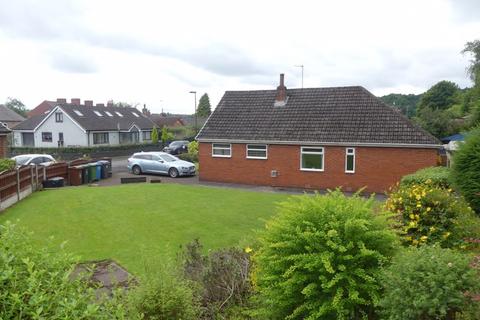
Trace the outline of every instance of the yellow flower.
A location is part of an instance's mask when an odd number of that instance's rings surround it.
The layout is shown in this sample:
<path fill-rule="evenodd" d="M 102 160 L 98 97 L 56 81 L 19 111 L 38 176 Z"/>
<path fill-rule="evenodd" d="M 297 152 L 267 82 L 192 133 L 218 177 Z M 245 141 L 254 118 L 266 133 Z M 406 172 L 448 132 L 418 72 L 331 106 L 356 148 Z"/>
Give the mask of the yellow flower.
<path fill-rule="evenodd" d="M 418 241 L 414 239 L 413 241 L 412 239 L 412 244 L 415 245 L 419 244 L 418 243 Z"/>
<path fill-rule="evenodd" d="M 451 192 L 454 191 L 450 188 L 449 187 L 448 192 Z"/>
<path fill-rule="evenodd" d="M 446 232 L 446 234 L 445 232 L 443 236 L 445 239 L 449 237 L 451 233 L 449 232 Z"/>
<path fill-rule="evenodd" d="M 431 226 L 429 230 L 431 231 L 429 232 L 432 232 L 436 231 L 436 228 L 433 226 L 432 227 Z"/>
<path fill-rule="evenodd" d="M 420 200 L 421 198 L 420 194 L 419 196 L 418 194 L 416 197 L 416 200 Z"/>
<path fill-rule="evenodd" d="M 409 216 L 411 220 L 414 220 L 415 217 L 414 214 L 410 214 Z"/>
<path fill-rule="evenodd" d="M 432 208 L 428 207 L 426 209 L 427 212 L 431 211 L 431 209 Z"/>
<path fill-rule="evenodd" d="M 416 207 L 419 208 L 421 207 L 421 204 L 419 203 L 417 203 Z"/>
<path fill-rule="evenodd" d="M 427 236 L 423 236 L 419 239 L 423 242 L 427 241 L 428 237 Z"/>
<path fill-rule="evenodd" d="M 246 247 L 245 250 L 246 253 L 250 253 L 254 250 L 252 248 L 248 247 Z"/>

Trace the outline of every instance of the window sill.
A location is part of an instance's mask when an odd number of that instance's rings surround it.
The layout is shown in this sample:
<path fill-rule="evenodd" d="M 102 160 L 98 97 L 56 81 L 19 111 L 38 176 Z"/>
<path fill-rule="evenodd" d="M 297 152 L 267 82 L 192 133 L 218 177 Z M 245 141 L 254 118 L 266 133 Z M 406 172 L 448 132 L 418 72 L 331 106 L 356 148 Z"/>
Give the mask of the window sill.
<path fill-rule="evenodd" d="M 300 168 L 300 171 L 315 172 L 324 172 L 324 169 L 314 169 Z"/>
<path fill-rule="evenodd" d="M 261 160 L 266 160 L 269 158 L 265 157 L 248 157 L 247 155 L 246 159 Z"/>
<path fill-rule="evenodd" d="M 212 155 L 212 157 L 225 158 L 231 158 L 231 155 Z"/>
<path fill-rule="evenodd" d="M 345 171 L 346 174 L 353 174 L 356 172 L 354 171 Z"/>

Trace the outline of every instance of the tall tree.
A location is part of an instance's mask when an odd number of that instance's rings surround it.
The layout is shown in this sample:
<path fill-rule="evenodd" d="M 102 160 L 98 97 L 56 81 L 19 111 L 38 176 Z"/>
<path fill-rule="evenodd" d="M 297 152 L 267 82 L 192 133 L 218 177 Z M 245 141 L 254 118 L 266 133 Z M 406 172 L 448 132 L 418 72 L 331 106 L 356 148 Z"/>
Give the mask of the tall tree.
<path fill-rule="evenodd" d="M 462 51 L 463 54 L 470 54 L 472 55 L 472 59 L 470 61 L 470 66 L 467 67 L 467 70 L 471 78 L 475 85 L 476 86 L 480 86 L 480 40 L 476 40 L 469 42 L 467 42 L 463 50 Z"/>
<path fill-rule="evenodd" d="M 199 103 L 197 109 L 197 115 L 201 117 L 208 117 L 211 113 L 211 107 L 208 94 L 206 93 L 200 98 Z"/>
<path fill-rule="evenodd" d="M 416 94 L 396 94 L 392 93 L 387 95 L 381 96 L 380 99 L 385 103 L 401 111 L 401 113 L 405 115 L 410 118 L 414 116 L 416 111 L 416 107 L 418 103 L 421 98 L 422 94 L 414 95 Z"/>
<path fill-rule="evenodd" d="M 428 107 L 435 110 L 445 110 L 454 104 L 459 103 L 460 97 L 460 90 L 457 84 L 453 83 L 454 82 L 444 80 L 437 83 L 424 93 L 418 105 L 418 111 L 424 108 Z"/>
<path fill-rule="evenodd" d="M 19 100 L 18 99 L 9 97 L 5 103 L 5 106 L 10 109 L 14 111 L 18 114 L 24 117 L 27 117 L 27 112 L 29 111 L 23 103 Z"/>

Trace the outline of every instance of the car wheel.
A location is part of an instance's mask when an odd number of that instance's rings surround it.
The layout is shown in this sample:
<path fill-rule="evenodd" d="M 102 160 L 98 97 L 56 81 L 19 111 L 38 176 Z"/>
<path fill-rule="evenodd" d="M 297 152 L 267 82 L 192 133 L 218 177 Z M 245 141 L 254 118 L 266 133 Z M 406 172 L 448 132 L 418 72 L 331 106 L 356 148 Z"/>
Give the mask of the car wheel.
<path fill-rule="evenodd" d="M 175 168 L 170 168 L 168 172 L 170 177 L 174 178 L 178 177 L 179 173 L 177 169 Z"/>
<path fill-rule="evenodd" d="M 138 175 L 142 173 L 141 168 L 137 165 L 135 165 L 132 169 L 133 174 Z"/>

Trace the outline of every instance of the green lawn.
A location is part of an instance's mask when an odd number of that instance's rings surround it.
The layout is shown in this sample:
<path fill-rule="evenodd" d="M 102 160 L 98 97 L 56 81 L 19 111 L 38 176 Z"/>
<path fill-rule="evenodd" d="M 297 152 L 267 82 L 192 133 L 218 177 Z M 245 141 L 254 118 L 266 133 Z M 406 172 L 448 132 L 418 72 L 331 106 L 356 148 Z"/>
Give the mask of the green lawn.
<path fill-rule="evenodd" d="M 271 216 L 275 211 L 276 203 L 286 199 L 288 195 L 199 186 L 191 186 L 172 184 L 137 184 L 111 187 L 76 187 L 38 192 L 0 214 L 0 223 L 10 220 L 34 232 L 34 241 L 39 245 L 47 244 L 47 239 L 53 235 L 55 245 L 67 241 L 66 248 L 86 260 L 114 258 L 132 272 L 138 274 L 144 273 L 145 265 L 153 267 L 167 257 L 174 258 L 180 245 L 187 243 L 198 237 L 207 249 L 235 245 L 246 241 L 253 236 L 253 230 L 264 227 L 263 220 Z"/>

